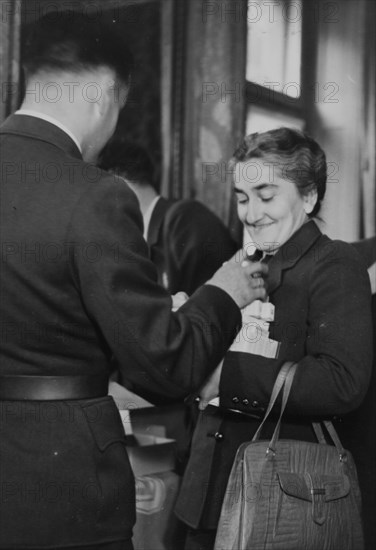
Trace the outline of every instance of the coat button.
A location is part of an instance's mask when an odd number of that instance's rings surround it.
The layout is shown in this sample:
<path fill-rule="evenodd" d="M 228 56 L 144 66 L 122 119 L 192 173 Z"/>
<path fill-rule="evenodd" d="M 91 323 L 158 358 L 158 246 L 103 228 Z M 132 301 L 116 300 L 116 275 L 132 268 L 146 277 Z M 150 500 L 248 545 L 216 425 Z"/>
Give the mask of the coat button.
<path fill-rule="evenodd" d="M 235 396 L 235 397 L 232 398 L 232 402 L 235 404 L 239 403 L 240 399 L 239 398 Z"/>
<path fill-rule="evenodd" d="M 249 406 L 249 400 L 246 398 L 242 400 L 243 405 L 247 406 L 248 404 Z"/>
<path fill-rule="evenodd" d="M 259 407 L 259 402 L 255 400 L 252 402 L 252 407 L 256 408 Z"/>
<path fill-rule="evenodd" d="M 214 432 L 210 432 L 206 434 L 208 437 L 212 437 L 217 441 L 222 441 L 224 437 L 224 436 L 221 432 L 217 432 L 213 433 Z"/>

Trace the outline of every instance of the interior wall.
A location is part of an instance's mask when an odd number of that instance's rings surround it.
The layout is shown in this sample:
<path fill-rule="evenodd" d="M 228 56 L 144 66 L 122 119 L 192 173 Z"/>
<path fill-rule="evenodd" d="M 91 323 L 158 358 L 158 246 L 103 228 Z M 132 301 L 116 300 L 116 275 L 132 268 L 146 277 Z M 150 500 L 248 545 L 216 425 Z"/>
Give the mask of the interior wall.
<path fill-rule="evenodd" d="M 376 35 L 375 31 L 376 21 L 376 2 L 373 0 L 369 0 L 366 6 L 366 27 L 364 61 L 364 98 L 363 121 L 364 129 L 362 153 L 362 220 L 360 238 L 366 238 L 371 237 L 376 235 Z"/>
<path fill-rule="evenodd" d="M 190 196 L 200 200 L 220 217 L 226 223 L 232 223 L 233 219 L 231 174 L 227 171 L 227 163 L 244 132 L 245 124 L 245 81 L 246 1 L 228 1 L 204 2 L 200 0 L 191 0 L 189 4 L 187 27 L 186 69 L 184 102 L 185 108 L 184 141 L 184 151 L 181 176 L 183 180 L 185 196 Z M 234 233 L 238 229 L 234 219 Z"/>
<path fill-rule="evenodd" d="M 19 97 L 20 47 L 20 32 L 21 10 L 21 4 L 20 0 L 0 0 L 0 83 L 1 91 L 0 114 L 0 123 L 2 123 L 9 114 L 16 109 Z"/>
<path fill-rule="evenodd" d="M 331 237 L 351 241 L 362 237 L 362 173 L 364 169 L 364 136 L 365 78 L 364 53 L 366 45 L 365 35 L 366 21 L 368 14 L 367 0 L 344 0 L 340 2 L 332 3 L 332 12 L 327 11 L 328 3 L 323 0 L 318 0 L 315 14 L 318 34 L 316 57 L 316 69 L 310 86 L 312 95 L 311 107 L 308 112 L 307 130 L 315 137 L 326 152 L 329 165 L 327 191 L 322 212 L 322 230 Z"/>
<path fill-rule="evenodd" d="M 162 53 L 163 88 L 161 99 L 163 114 L 161 122 L 152 126 L 162 126 L 164 172 L 168 177 L 163 184 L 164 194 L 177 197 L 193 197 L 203 202 L 236 230 L 237 226 L 232 203 L 231 177 L 227 172 L 226 163 L 244 132 L 245 120 L 245 72 L 246 0 L 218 0 L 211 2 L 192 0 L 188 3 L 175 0 L 170 6 L 183 6 L 184 36 L 179 35 L 180 47 L 172 49 L 176 71 L 165 80 L 166 67 L 171 65 L 171 59 Z M 322 229 L 332 237 L 352 240 L 374 235 L 376 231 L 375 160 L 375 36 L 374 28 L 375 2 L 371 0 L 344 0 L 337 2 L 315 1 L 312 16 L 315 29 L 308 51 L 312 57 L 305 62 L 314 64 L 311 81 L 307 80 L 311 93 L 307 115 L 307 130 L 316 138 L 326 151 L 329 164 L 328 191 L 322 215 Z M 0 121 L 16 108 L 19 67 L 20 23 L 21 13 L 20 0 L 0 0 L 1 16 L 0 52 L 2 99 L 0 106 Z M 119 1 L 108 0 L 104 5 L 118 11 Z M 28 13 L 33 15 L 35 1 L 27 0 Z M 144 0 L 125 1 L 120 4 L 146 4 Z M 165 114 L 174 111 L 174 119 L 169 122 Z M 167 168 L 173 161 L 174 171 L 167 174 Z M 166 41 L 166 29 L 162 28 L 162 42 Z M 93 2 L 81 0 L 87 6 Z M 170 92 L 171 105 L 166 99 Z M 139 117 L 145 117 L 142 108 Z"/>

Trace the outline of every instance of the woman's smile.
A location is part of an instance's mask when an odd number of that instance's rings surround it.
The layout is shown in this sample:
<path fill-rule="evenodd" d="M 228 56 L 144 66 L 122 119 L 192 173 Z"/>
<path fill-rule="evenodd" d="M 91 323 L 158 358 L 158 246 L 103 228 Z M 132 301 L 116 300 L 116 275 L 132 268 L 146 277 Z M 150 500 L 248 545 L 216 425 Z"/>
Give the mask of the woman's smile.
<path fill-rule="evenodd" d="M 266 251 L 276 250 L 290 238 L 308 219 L 305 208 L 307 202 L 305 197 L 300 195 L 295 183 L 281 176 L 279 170 L 270 171 L 270 164 L 261 160 L 257 160 L 257 177 L 253 178 L 248 177 L 251 172 L 246 165 L 251 162 L 253 168 L 257 159 L 243 163 L 239 163 L 238 178 L 234 189 L 237 197 L 237 205 L 238 215 L 255 245 L 258 249 Z"/>

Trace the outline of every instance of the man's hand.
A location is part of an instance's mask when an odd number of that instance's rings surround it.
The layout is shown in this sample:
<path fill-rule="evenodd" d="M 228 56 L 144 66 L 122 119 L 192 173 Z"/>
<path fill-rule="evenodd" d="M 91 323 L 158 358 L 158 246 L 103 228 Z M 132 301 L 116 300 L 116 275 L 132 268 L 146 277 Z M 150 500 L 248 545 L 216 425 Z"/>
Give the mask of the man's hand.
<path fill-rule="evenodd" d="M 221 267 L 206 284 L 210 284 L 219 287 L 230 295 L 240 309 L 257 299 L 263 300 L 266 296 L 266 291 L 264 287 L 264 277 L 267 275 L 268 269 L 266 265 L 259 262 L 252 262 L 245 260 L 240 263 L 234 257 L 229 261 L 224 263 Z"/>

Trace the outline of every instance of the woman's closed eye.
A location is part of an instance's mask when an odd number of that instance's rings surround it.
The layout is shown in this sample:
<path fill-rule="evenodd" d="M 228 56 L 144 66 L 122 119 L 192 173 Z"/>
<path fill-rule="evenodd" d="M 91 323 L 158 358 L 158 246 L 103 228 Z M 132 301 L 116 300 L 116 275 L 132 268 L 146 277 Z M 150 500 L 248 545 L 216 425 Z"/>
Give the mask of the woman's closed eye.
<path fill-rule="evenodd" d="M 261 193 L 259 196 L 262 202 L 268 202 L 272 200 L 274 198 L 275 194 L 273 193 L 267 192 L 269 193 Z"/>
<path fill-rule="evenodd" d="M 237 203 L 240 204 L 246 204 L 248 201 L 248 197 L 245 195 L 236 195 L 237 199 Z"/>
<path fill-rule="evenodd" d="M 270 202 L 274 197 L 274 195 L 270 195 L 272 196 L 260 196 L 259 198 L 263 203 Z M 237 201 L 238 204 L 247 204 L 248 202 L 248 198 L 246 197 L 241 197 L 243 198 L 238 198 Z"/>

